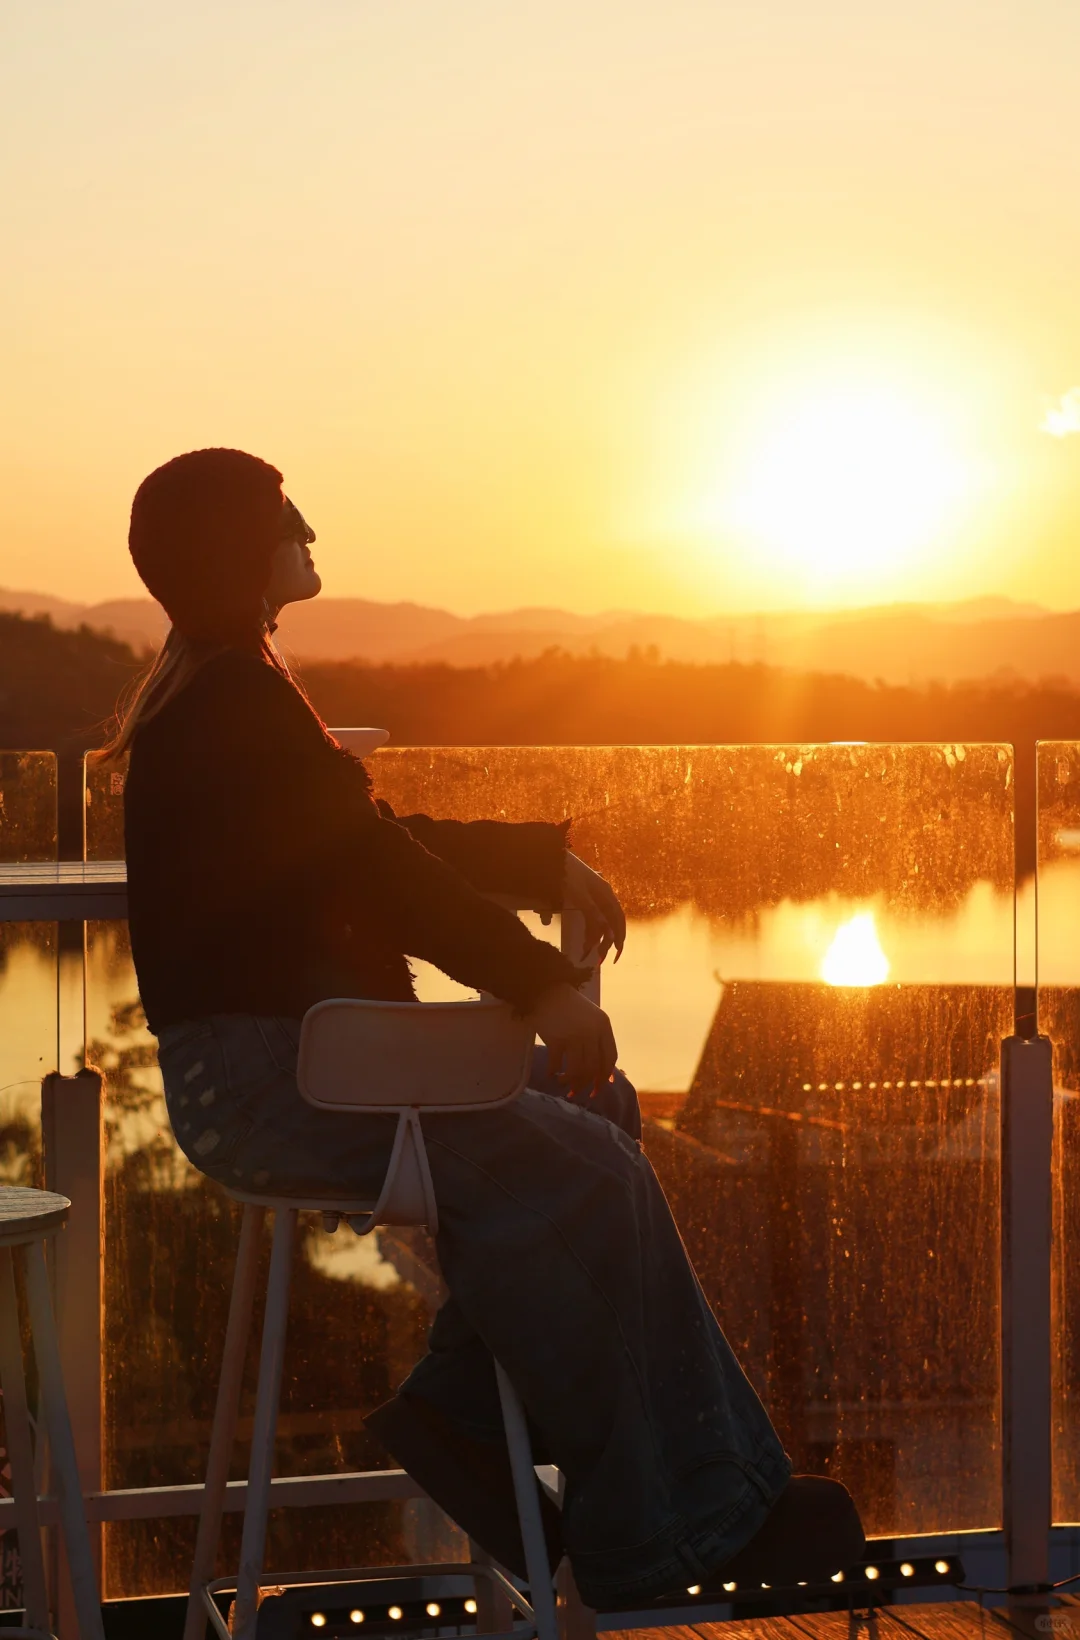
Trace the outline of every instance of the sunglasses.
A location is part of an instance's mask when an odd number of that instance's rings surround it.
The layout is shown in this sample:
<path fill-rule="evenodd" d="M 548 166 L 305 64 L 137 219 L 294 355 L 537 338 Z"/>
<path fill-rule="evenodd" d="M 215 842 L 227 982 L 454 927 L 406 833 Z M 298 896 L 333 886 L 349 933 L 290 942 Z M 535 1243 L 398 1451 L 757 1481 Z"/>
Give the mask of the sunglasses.
<path fill-rule="evenodd" d="M 289 498 L 285 495 L 283 505 L 280 539 L 284 542 L 296 540 L 308 546 L 316 540 L 316 535 L 299 510 Z"/>

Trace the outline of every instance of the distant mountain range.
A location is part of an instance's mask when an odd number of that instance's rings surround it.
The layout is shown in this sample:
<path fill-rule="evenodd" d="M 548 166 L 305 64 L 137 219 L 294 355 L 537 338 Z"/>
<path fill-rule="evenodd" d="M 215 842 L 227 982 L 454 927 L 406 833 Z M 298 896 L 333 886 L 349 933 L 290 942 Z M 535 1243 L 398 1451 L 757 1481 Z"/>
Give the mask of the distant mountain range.
<path fill-rule="evenodd" d="M 622 659 L 632 648 L 685 662 L 759 662 L 804 671 L 837 673 L 901 684 L 1011 676 L 1032 681 L 1056 676 L 1080 687 L 1080 612 L 1051 613 L 1036 605 L 989 597 L 945 605 L 893 605 L 850 611 L 719 616 L 697 620 L 616 610 L 588 617 L 556 609 L 532 608 L 468 617 L 411 603 L 384 604 L 360 599 L 323 598 L 289 608 L 282 617 L 278 641 L 300 660 L 432 663 L 471 666 L 536 656 L 555 647 L 574 654 L 600 653 Z M 86 626 L 113 634 L 139 650 L 158 646 L 167 625 L 161 609 L 149 599 L 120 599 L 89 606 L 38 593 L 0 590 L 0 610 L 49 616 L 59 628 Z"/>

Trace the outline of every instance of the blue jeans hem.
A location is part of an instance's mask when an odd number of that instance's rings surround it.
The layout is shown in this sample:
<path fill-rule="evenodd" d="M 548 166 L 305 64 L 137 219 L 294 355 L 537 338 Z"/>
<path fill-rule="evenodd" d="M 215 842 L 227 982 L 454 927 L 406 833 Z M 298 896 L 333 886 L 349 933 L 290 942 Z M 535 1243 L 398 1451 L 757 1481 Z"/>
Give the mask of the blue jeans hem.
<path fill-rule="evenodd" d="M 647 1543 L 603 1552 L 604 1568 L 588 1568 L 593 1555 L 569 1553 L 577 1585 L 583 1601 L 598 1612 L 632 1608 L 643 1600 L 684 1591 L 690 1584 L 711 1580 L 756 1535 L 791 1477 L 791 1463 L 785 1458 L 765 1461 L 762 1466 L 742 1466 L 746 1481 L 736 1498 L 727 1501 L 710 1524 L 693 1527 L 676 1517 Z"/>

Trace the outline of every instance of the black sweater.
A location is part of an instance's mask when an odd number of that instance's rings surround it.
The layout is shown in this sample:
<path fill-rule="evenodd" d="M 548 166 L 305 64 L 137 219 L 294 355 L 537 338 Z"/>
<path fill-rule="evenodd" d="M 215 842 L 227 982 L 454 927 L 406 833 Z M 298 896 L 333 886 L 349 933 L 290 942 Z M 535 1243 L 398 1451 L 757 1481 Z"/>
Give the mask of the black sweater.
<path fill-rule="evenodd" d="M 586 976 L 548 943 L 534 939 L 513 914 L 485 899 L 479 890 L 518 894 L 535 904 L 560 904 L 565 854 L 565 828 L 554 824 L 435 821 L 422 814 L 398 819 L 387 804 L 375 801 L 365 766 L 333 742 L 300 694 L 269 663 L 232 649 L 210 660 L 169 704 L 135 732 L 125 790 L 125 824 L 132 951 L 148 1024 L 155 1033 L 176 1022 L 225 1012 L 300 1017 L 314 1002 L 334 995 L 405 1001 L 414 995 L 407 955 L 426 959 L 466 986 L 487 991 L 526 1010 L 543 990 L 560 979 L 578 985 Z"/>

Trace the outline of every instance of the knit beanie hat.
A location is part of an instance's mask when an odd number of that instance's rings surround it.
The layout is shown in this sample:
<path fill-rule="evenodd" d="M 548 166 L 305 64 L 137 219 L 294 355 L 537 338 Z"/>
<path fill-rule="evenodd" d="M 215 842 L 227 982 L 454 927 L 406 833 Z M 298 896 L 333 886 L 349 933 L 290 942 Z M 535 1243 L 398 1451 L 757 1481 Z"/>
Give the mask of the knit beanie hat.
<path fill-rule="evenodd" d="M 138 487 L 132 506 L 128 543 L 136 569 L 150 593 L 161 603 L 174 626 L 187 637 L 210 642 L 246 641 L 258 637 L 265 615 L 263 599 L 271 571 L 271 558 L 281 538 L 283 508 L 282 475 L 275 467 L 243 451 L 215 447 L 179 455 L 151 473 Z"/>

